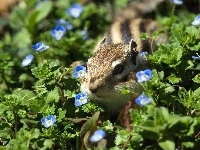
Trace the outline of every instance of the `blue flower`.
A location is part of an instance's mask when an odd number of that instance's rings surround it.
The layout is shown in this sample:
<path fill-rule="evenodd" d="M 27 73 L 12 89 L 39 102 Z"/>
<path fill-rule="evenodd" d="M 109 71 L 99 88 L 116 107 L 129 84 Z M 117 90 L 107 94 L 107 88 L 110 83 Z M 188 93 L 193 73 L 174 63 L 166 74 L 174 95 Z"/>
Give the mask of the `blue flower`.
<path fill-rule="evenodd" d="M 27 66 L 33 61 L 34 57 L 32 54 L 27 55 L 24 59 L 23 58 L 22 65 L 23 67 Z"/>
<path fill-rule="evenodd" d="M 200 15 L 199 15 L 195 17 L 193 22 L 191 24 L 195 26 L 200 25 Z"/>
<path fill-rule="evenodd" d="M 32 46 L 33 47 L 31 48 L 37 52 L 42 52 L 50 47 L 48 46 L 46 46 L 41 42 L 38 43 Z"/>
<path fill-rule="evenodd" d="M 97 142 L 104 138 L 106 134 L 104 130 L 99 129 L 97 130 L 96 130 L 90 138 L 90 141 L 93 142 Z"/>
<path fill-rule="evenodd" d="M 139 53 L 142 57 L 146 58 L 146 55 L 149 53 L 146 51 L 141 52 Z"/>
<path fill-rule="evenodd" d="M 45 128 L 47 128 L 54 125 L 56 122 L 56 118 L 52 115 L 47 116 L 46 118 L 42 118 L 41 121 L 43 126 L 44 125 Z"/>
<path fill-rule="evenodd" d="M 72 30 L 73 29 L 73 25 L 68 21 L 65 21 L 65 20 L 61 18 L 62 19 L 60 19 L 56 21 L 58 25 L 62 25 L 66 27 L 66 30 Z"/>
<path fill-rule="evenodd" d="M 88 32 L 86 31 L 88 30 L 81 30 L 79 33 L 82 37 L 83 40 L 86 40 L 89 36 Z"/>
<path fill-rule="evenodd" d="M 144 94 L 141 94 L 138 98 L 137 97 L 135 101 L 138 105 L 143 106 L 144 106 L 148 104 L 152 101 L 152 98 L 148 97 Z"/>
<path fill-rule="evenodd" d="M 71 16 L 75 18 L 78 18 L 81 14 L 83 10 L 83 7 L 81 5 L 77 4 L 73 4 L 70 8 L 67 9 L 67 13 Z"/>
<path fill-rule="evenodd" d="M 66 28 L 62 25 L 58 25 L 51 31 L 51 35 L 57 40 L 60 40 L 62 38 L 66 31 Z"/>
<path fill-rule="evenodd" d="M 87 99 L 88 99 L 87 93 L 82 92 L 78 94 L 75 96 L 75 104 L 74 102 L 75 106 L 80 106 L 87 103 Z"/>
<path fill-rule="evenodd" d="M 196 60 L 200 60 L 200 55 L 197 53 L 196 52 L 197 56 L 192 56 L 192 58 Z"/>
<path fill-rule="evenodd" d="M 150 80 L 152 77 L 152 71 L 149 69 L 145 69 L 147 70 L 137 72 L 136 75 L 137 78 L 139 83 L 142 82 Z"/>
<path fill-rule="evenodd" d="M 171 0 L 171 2 L 177 5 L 182 5 L 183 3 L 183 1 L 181 0 Z"/>
<path fill-rule="evenodd" d="M 79 65 L 80 66 L 76 66 L 76 68 L 74 70 L 73 76 L 76 78 L 81 78 L 85 76 L 86 72 L 86 67 Z"/>

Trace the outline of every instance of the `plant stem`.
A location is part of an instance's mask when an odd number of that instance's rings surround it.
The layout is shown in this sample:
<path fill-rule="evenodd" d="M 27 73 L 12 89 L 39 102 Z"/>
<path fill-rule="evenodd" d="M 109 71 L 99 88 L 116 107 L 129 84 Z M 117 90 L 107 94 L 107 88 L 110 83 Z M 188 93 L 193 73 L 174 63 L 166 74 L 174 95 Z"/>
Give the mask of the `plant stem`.
<path fill-rule="evenodd" d="M 17 135 L 18 128 L 17 115 L 15 108 L 13 107 L 14 121 L 14 138 L 16 138 L 16 133 Z"/>

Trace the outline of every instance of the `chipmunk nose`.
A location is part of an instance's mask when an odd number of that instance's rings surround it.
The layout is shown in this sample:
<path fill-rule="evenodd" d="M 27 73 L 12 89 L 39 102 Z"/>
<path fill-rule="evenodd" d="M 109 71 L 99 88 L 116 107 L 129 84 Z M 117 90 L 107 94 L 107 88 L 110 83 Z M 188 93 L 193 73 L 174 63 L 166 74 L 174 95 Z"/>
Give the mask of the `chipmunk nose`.
<path fill-rule="evenodd" d="M 92 93 L 96 93 L 98 89 L 98 85 L 97 87 L 98 84 L 97 83 L 98 81 L 92 78 L 93 79 L 90 79 L 89 89 Z"/>

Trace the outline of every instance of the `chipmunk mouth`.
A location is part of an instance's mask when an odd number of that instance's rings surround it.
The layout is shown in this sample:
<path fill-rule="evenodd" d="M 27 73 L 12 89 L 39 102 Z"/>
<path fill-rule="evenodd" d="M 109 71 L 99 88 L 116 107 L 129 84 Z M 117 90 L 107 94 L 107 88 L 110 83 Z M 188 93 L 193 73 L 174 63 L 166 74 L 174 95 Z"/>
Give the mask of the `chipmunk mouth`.
<path fill-rule="evenodd" d="M 87 84 L 82 84 L 81 87 L 81 89 L 79 89 L 83 92 L 86 92 L 88 95 L 90 99 L 95 99 L 93 100 L 97 99 L 95 100 L 100 100 L 104 98 L 105 98 L 105 93 L 103 94 L 98 92 L 100 91 L 96 90 L 97 91 L 93 92 L 85 85 Z"/>

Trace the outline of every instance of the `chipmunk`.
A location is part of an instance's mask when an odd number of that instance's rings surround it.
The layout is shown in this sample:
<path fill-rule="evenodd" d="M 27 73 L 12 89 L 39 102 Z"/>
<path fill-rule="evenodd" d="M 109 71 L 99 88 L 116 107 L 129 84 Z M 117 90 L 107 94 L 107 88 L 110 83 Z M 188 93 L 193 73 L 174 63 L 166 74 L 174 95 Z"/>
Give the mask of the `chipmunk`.
<path fill-rule="evenodd" d="M 116 19 L 105 34 L 104 38 L 100 42 L 96 47 L 94 53 L 92 57 L 88 59 L 87 66 L 87 73 L 83 78 L 81 82 L 81 91 L 86 92 L 91 100 L 97 100 L 106 106 L 108 110 L 112 113 L 119 112 L 128 101 L 133 99 L 140 95 L 143 91 L 143 87 L 137 82 L 136 76 L 136 72 L 144 69 L 148 67 L 146 59 L 139 54 L 140 52 L 145 51 L 151 52 L 151 50 L 154 50 L 156 44 L 154 43 L 154 47 L 151 47 L 150 40 L 141 40 L 140 37 L 141 33 L 146 33 L 151 36 L 153 32 L 159 29 L 159 25 L 156 21 L 149 19 L 145 19 L 141 17 L 143 15 L 154 10 L 157 5 L 165 0 L 147 0 L 142 2 L 137 1 L 130 5 L 129 7 L 118 13 Z M 122 94 L 121 90 L 128 88 L 130 92 L 127 94 Z M 155 42 L 162 42 L 162 38 L 158 37 Z"/>

